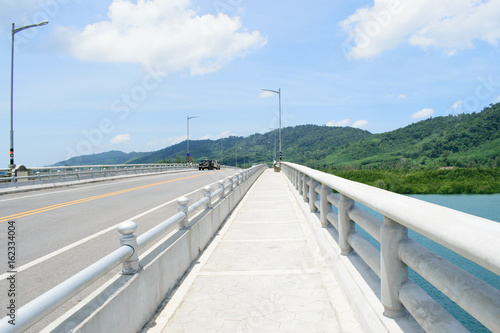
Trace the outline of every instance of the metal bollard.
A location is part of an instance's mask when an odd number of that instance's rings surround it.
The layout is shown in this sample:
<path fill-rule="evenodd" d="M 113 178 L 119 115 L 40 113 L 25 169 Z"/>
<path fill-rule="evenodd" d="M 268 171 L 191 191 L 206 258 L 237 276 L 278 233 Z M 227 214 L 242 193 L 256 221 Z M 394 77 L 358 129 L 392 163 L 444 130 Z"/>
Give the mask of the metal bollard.
<path fill-rule="evenodd" d="M 137 237 L 133 234 L 137 229 L 137 224 L 133 221 L 128 221 L 118 224 L 118 230 L 122 235 L 120 238 L 120 242 L 121 246 L 130 246 L 134 251 L 132 255 L 126 261 L 122 263 L 122 274 L 127 275 L 133 275 L 138 271 L 140 267 L 138 257 L 138 252 Z"/>
<path fill-rule="evenodd" d="M 177 199 L 178 207 L 178 212 L 182 212 L 185 214 L 185 218 L 180 221 L 179 220 L 178 229 L 180 230 L 184 230 L 188 228 L 189 221 L 188 218 L 188 208 L 189 198 L 185 197 L 181 197 Z"/>
<path fill-rule="evenodd" d="M 224 180 L 219 180 L 218 182 L 218 186 L 221 191 L 220 195 L 220 199 L 224 198 L 225 194 L 224 192 L 225 188 L 224 184 Z"/>
<path fill-rule="evenodd" d="M 212 208 L 211 201 L 211 193 L 212 187 L 208 185 L 203 188 L 204 196 L 205 197 L 209 198 L 208 199 L 207 203 L 205 205 L 205 209 L 210 209 Z"/>

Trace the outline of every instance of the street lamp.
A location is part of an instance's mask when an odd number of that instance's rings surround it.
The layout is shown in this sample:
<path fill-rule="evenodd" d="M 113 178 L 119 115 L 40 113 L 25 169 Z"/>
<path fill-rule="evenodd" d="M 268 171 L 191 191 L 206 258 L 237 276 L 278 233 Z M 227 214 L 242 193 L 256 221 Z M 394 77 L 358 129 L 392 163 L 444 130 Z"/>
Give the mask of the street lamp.
<path fill-rule="evenodd" d="M 41 26 L 45 25 L 49 23 L 48 21 L 39 22 L 41 23 L 15 28 L 15 23 L 12 23 L 12 40 L 11 63 L 11 85 L 10 108 L 10 160 L 9 169 L 14 169 L 16 165 L 14 163 L 14 141 L 13 118 L 13 78 L 14 56 L 14 35 L 20 31 L 34 27 Z"/>
<path fill-rule="evenodd" d="M 279 95 L 279 159 L 281 163 L 282 157 L 281 138 L 281 90 L 280 87 L 278 91 L 266 89 L 261 89 L 261 90 L 270 92 L 275 93 Z"/>
<path fill-rule="evenodd" d="M 189 156 L 190 158 L 189 149 L 189 120 L 194 118 L 201 117 L 198 115 L 194 116 L 190 116 L 192 117 L 187 116 L 187 162 L 189 165 Z"/>

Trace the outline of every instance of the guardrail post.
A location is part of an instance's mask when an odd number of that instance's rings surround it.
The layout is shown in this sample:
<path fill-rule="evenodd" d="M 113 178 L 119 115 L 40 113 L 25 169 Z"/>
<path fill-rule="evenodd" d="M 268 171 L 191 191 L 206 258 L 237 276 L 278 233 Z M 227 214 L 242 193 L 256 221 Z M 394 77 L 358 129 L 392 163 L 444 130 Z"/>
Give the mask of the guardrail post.
<path fill-rule="evenodd" d="M 328 196 L 331 191 L 331 190 L 327 185 L 323 184 L 322 185 L 322 186 L 320 194 L 320 218 L 321 226 L 326 228 L 329 224 L 329 220 L 328 222 L 327 216 L 332 210 L 331 205 L 328 200 Z"/>
<path fill-rule="evenodd" d="M 353 231 L 354 227 L 354 223 L 349 216 L 349 212 L 354 205 L 354 201 L 350 198 L 340 193 L 340 198 L 339 202 L 338 207 L 339 245 L 341 249 L 341 255 L 348 255 L 353 250 L 348 241 L 349 234 Z"/>
<path fill-rule="evenodd" d="M 185 197 L 181 197 L 177 199 L 178 207 L 178 212 L 182 212 L 185 214 L 185 218 L 179 222 L 178 227 L 179 230 L 183 230 L 188 228 L 189 221 L 188 218 L 188 208 L 189 198 Z"/>
<path fill-rule="evenodd" d="M 306 176 L 305 174 L 301 172 L 299 175 L 299 193 L 300 195 L 304 195 L 304 177 Z"/>
<path fill-rule="evenodd" d="M 317 211 L 316 205 L 315 204 L 317 197 L 316 187 L 318 184 L 318 182 L 314 179 L 311 176 L 310 180 L 309 191 L 309 207 L 311 212 L 313 213 Z"/>
<path fill-rule="evenodd" d="M 58 179 L 60 182 L 62 178 L 61 174 L 61 171 L 60 170 L 56 171 L 58 172 Z"/>
<path fill-rule="evenodd" d="M 209 198 L 208 199 L 207 203 L 205 205 L 205 209 L 209 209 L 212 208 L 211 201 L 211 193 L 212 187 L 208 185 L 203 188 L 204 196 L 205 197 Z"/>
<path fill-rule="evenodd" d="M 122 274 L 127 275 L 133 275 L 138 271 L 140 267 L 139 263 L 138 254 L 137 236 L 134 235 L 134 233 L 137 229 L 137 224 L 133 221 L 127 221 L 119 224 L 118 226 L 118 230 L 122 235 L 120 238 L 120 242 L 121 246 L 130 246 L 134 251 L 132 255 L 126 261 L 122 263 Z"/>
<path fill-rule="evenodd" d="M 232 177 L 228 177 L 228 181 L 230 186 L 229 187 L 231 192 L 233 189 L 233 179 Z"/>
<path fill-rule="evenodd" d="M 90 168 L 91 178 L 94 178 L 94 173 L 93 168 Z"/>
<path fill-rule="evenodd" d="M 218 182 L 218 186 L 221 191 L 220 195 L 220 199 L 224 198 L 225 195 L 224 190 L 225 192 L 224 180 L 219 180 Z"/>
<path fill-rule="evenodd" d="M 408 266 L 400 260 L 398 253 L 398 244 L 408 238 L 408 229 L 387 217 L 384 217 L 384 222 L 381 228 L 380 234 L 381 260 L 381 301 L 385 310 L 384 315 L 390 318 L 397 318 L 405 316 L 405 309 L 399 298 L 399 289 L 403 282 L 408 281 Z"/>
<path fill-rule="evenodd" d="M 301 179 L 301 174 L 297 169 L 296 180 L 297 178 L 296 186 L 295 186 L 297 191 L 299 194 L 300 196 L 301 192 L 301 188 L 302 189 L 300 184 L 302 177 Z"/>
<path fill-rule="evenodd" d="M 304 172 L 303 177 L 303 181 L 302 183 L 303 187 L 302 191 L 302 195 L 304 202 L 307 202 L 307 197 L 308 187 L 307 189 L 308 183 L 308 177 Z"/>
<path fill-rule="evenodd" d="M 37 171 L 37 178 L 40 183 L 41 183 L 41 176 L 39 171 Z"/>

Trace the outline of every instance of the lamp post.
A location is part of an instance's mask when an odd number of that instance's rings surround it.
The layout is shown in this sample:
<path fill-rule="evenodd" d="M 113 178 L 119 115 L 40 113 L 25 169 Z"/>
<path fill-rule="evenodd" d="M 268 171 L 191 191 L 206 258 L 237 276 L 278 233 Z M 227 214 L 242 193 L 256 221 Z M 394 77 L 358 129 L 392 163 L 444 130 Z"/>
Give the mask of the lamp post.
<path fill-rule="evenodd" d="M 15 28 L 15 23 L 12 23 L 12 39 L 11 62 L 11 84 L 10 107 L 10 158 L 9 169 L 14 169 L 16 165 L 15 166 L 14 159 L 14 141 L 13 118 L 13 79 L 14 57 L 14 35 L 20 31 L 34 27 L 41 26 L 45 25 L 49 23 L 48 21 L 39 22 L 41 23 Z"/>
<path fill-rule="evenodd" d="M 198 115 L 194 116 L 187 116 L 187 162 L 189 165 L 189 160 L 190 156 L 189 151 L 189 120 L 194 118 L 201 117 Z"/>
<path fill-rule="evenodd" d="M 270 92 L 275 93 L 279 95 L 279 160 L 281 163 L 282 157 L 281 138 L 281 90 L 280 87 L 278 91 L 266 89 L 261 89 L 261 90 Z"/>

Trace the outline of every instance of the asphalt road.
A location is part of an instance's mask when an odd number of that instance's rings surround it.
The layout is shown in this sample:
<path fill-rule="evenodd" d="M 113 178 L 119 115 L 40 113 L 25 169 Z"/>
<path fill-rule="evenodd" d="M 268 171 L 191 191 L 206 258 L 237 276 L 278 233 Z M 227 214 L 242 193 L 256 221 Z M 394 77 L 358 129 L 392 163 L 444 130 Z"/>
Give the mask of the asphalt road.
<path fill-rule="evenodd" d="M 218 188 L 216 182 L 236 173 L 234 169 L 217 171 L 197 171 L 141 177 L 123 180 L 108 181 L 87 185 L 0 196 L 0 319 L 6 315 L 9 285 L 7 280 L 8 262 L 7 249 L 10 221 L 15 221 L 15 265 L 18 272 L 16 276 L 16 305 L 20 307 L 119 247 L 119 239 L 120 235 L 116 229 L 118 223 L 132 219 L 138 224 L 136 235 L 140 235 L 168 218 L 177 212 L 176 198 L 188 194 L 191 204 L 203 197 L 202 188 L 210 183 L 214 191 Z M 29 332 L 37 332 L 81 300 L 121 269 L 116 268 L 54 313 L 32 328 Z"/>

